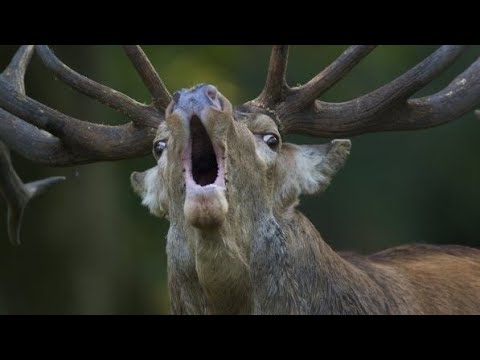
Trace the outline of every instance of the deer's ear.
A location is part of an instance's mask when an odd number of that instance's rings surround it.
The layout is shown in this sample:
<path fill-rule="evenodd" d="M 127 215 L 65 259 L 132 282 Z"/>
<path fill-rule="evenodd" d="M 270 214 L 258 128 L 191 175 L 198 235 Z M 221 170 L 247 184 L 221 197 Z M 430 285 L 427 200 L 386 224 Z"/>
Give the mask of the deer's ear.
<path fill-rule="evenodd" d="M 157 166 L 143 172 L 133 172 L 130 178 L 133 189 L 142 199 L 142 205 L 146 206 L 154 216 L 165 217 L 165 212 L 160 203 L 161 187 L 158 177 L 159 175 Z"/>
<path fill-rule="evenodd" d="M 341 140 L 337 139 L 325 144 L 317 145 L 305 145 L 283 144 L 280 154 L 281 158 L 278 164 L 279 179 L 281 192 L 277 194 L 280 201 L 285 205 L 295 202 L 300 194 L 312 194 L 323 191 L 328 187 L 332 178 L 344 164 L 349 154 L 351 147 L 351 142 L 348 140 Z"/>

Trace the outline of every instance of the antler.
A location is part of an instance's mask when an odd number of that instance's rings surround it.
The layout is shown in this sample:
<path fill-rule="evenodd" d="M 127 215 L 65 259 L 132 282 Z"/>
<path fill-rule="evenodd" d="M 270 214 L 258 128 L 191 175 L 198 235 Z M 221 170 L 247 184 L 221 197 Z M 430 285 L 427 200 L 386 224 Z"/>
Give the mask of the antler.
<path fill-rule="evenodd" d="M 153 66 L 139 45 L 124 45 L 123 47 L 127 55 L 130 59 L 144 83 L 152 95 L 154 100 L 153 104 L 162 112 L 167 108 L 172 98 L 170 94 Z"/>
<path fill-rule="evenodd" d="M 132 120 L 130 123 L 118 126 L 101 125 L 80 120 L 66 115 L 38 102 L 15 89 L 6 78 L 0 78 L 0 107 L 10 114 L 0 127 L 0 137 L 10 149 L 30 160 L 52 166 L 61 166 L 102 161 L 118 160 L 146 155 L 150 152 L 152 142 L 159 124 L 163 119 L 164 105 L 169 103 L 170 95 L 157 75 L 152 77 L 153 67 L 142 51 L 142 56 L 131 55 L 135 60 L 133 64 L 151 90 L 155 105 L 144 105 L 117 91 L 98 83 L 79 74 L 62 63 L 47 46 L 37 46 L 36 50 L 44 64 L 61 80 L 79 92 L 96 100 L 124 114 Z M 25 146 L 27 139 L 32 142 Z M 160 85 L 163 91 L 157 91 Z"/>
<path fill-rule="evenodd" d="M 8 205 L 8 228 L 10 241 L 15 244 L 19 244 L 19 233 L 23 212 L 29 200 L 65 177 L 54 177 L 26 184 L 21 181 L 12 165 L 8 148 L 32 161 L 52 166 L 61 166 L 111 160 L 117 160 L 147 155 L 151 150 L 152 142 L 159 124 L 163 119 L 163 114 L 171 98 L 168 91 L 145 54 L 139 46 L 125 46 L 125 51 L 153 97 L 153 105 L 144 105 L 117 91 L 98 83 L 79 74 L 62 63 L 47 46 L 36 46 L 36 50 L 45 66 L 49 69 L 61 80 L 79 92 L 92 98 L 124 114 L 132 120 L 129 124 L 117 126 L 108 126 L 83 121 L 63 114 L 27 96 L 25 92 L 24 77 L 34 49 L 32 45 L 23 45 L 19 49 L 6 69 L 0 76 L 0 191 Z"/>
<path fill-rule="evenodd" d="M 20 245 L 20 231 L 24 210 L 31 199 L 42 193 L 52 185 L 65 180 L 65 177 L 52 177 L 24 184 L 18 176 L 12 165 L 9 152 L 5 145 L 0 140 L 0 192 L 7 202 L 8 210 L 7 218 L 9 239 L 12 244 L 16 245 Z"/>
<path fill-rule="evenodd" d="M 425 86 L 449 66 L 466 50 L 467 46 L 444 45 L 428 57 L 411 69 L 391 82 L 370 93 L 344 103 L 328 103 L 316 99 L 349 72 L 353 67 L 373 50 L 375 46 L 360 45 L 350 47 L 336 60 L 329 66 L 304 85 L 292 88 L 287 85 L 285 77 L 289 49 L 285 46 L 273 46 L 266 84 L 261 94 L 255 99 L 245 104 L 246 107 L 268 111 L 274 115 L 284 133 L 300 133 L 324 137 L 352 136 L 370 132 L 402 130 L 412 130 L 437 126 L 453 120 L 474 109 L 480 102 L 480 58 L 441 91 L 428 97 L 409 99 L 412 95 Z"/>

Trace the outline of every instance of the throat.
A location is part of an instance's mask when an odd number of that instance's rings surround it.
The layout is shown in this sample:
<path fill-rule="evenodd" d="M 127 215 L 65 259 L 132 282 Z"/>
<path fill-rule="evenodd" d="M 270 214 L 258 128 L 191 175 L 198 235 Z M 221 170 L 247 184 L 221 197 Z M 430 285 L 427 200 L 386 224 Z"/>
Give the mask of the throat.
<path fill-rule="evenodd" d="M 249 269 L 247 263 L 246 254 L 241 250 L 246 248 L 240 244 L 236 239 L 226 236 L 217 230 L 208 232 L 204 231 L 196 230 L 195 243 L 195 265 L 199 281 L 203 288 L 208 299 L 209 312 L 213 314 L 246 314 L 251 312 L 251 286 L 249 278 Z"/>

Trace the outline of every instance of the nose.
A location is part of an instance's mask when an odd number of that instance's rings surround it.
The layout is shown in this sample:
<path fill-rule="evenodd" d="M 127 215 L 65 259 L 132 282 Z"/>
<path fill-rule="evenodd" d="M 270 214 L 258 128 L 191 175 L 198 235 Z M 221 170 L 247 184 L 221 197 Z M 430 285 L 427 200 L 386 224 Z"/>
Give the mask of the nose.
<path fill-rule="evenodd" d="M 217 96 L 218 92 L 216 88 L 215 87 L 211 85 L 207 85 L 206 87 L 205 85 L 205 94 L 209 97 L 212 102 L 214 102 L 217 100 Z"/>
<path fill-rule="evenodd" d="M 176 109 L 180 109 L 189 114 L 200 114 L 206 107 L 212 107 L 222 111 L 222 103 L 220 99 L 218 90 L 215 86 L 208 84 L 200 84 L 190 89 L 183 89 L 178 91 L 173 94 L 173 101 L 174 105 L 172 111 Z"/>

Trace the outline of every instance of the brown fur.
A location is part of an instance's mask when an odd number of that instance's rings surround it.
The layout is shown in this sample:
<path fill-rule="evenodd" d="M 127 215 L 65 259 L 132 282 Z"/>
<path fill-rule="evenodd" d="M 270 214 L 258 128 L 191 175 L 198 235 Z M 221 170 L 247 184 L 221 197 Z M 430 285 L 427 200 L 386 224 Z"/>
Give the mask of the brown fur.
<path fill-rule="evenodd" d="M 475 314 L 480 313 L 478 304 L 480 297 L 480 250 L 468 247 L 453 245 L 443 246 L 423 245 L 408 245 L 386 250 L 368 257 L 369 261 L 378 266 L 386 266 L 408 279 L 411 290 L 423 314 Z"/>

